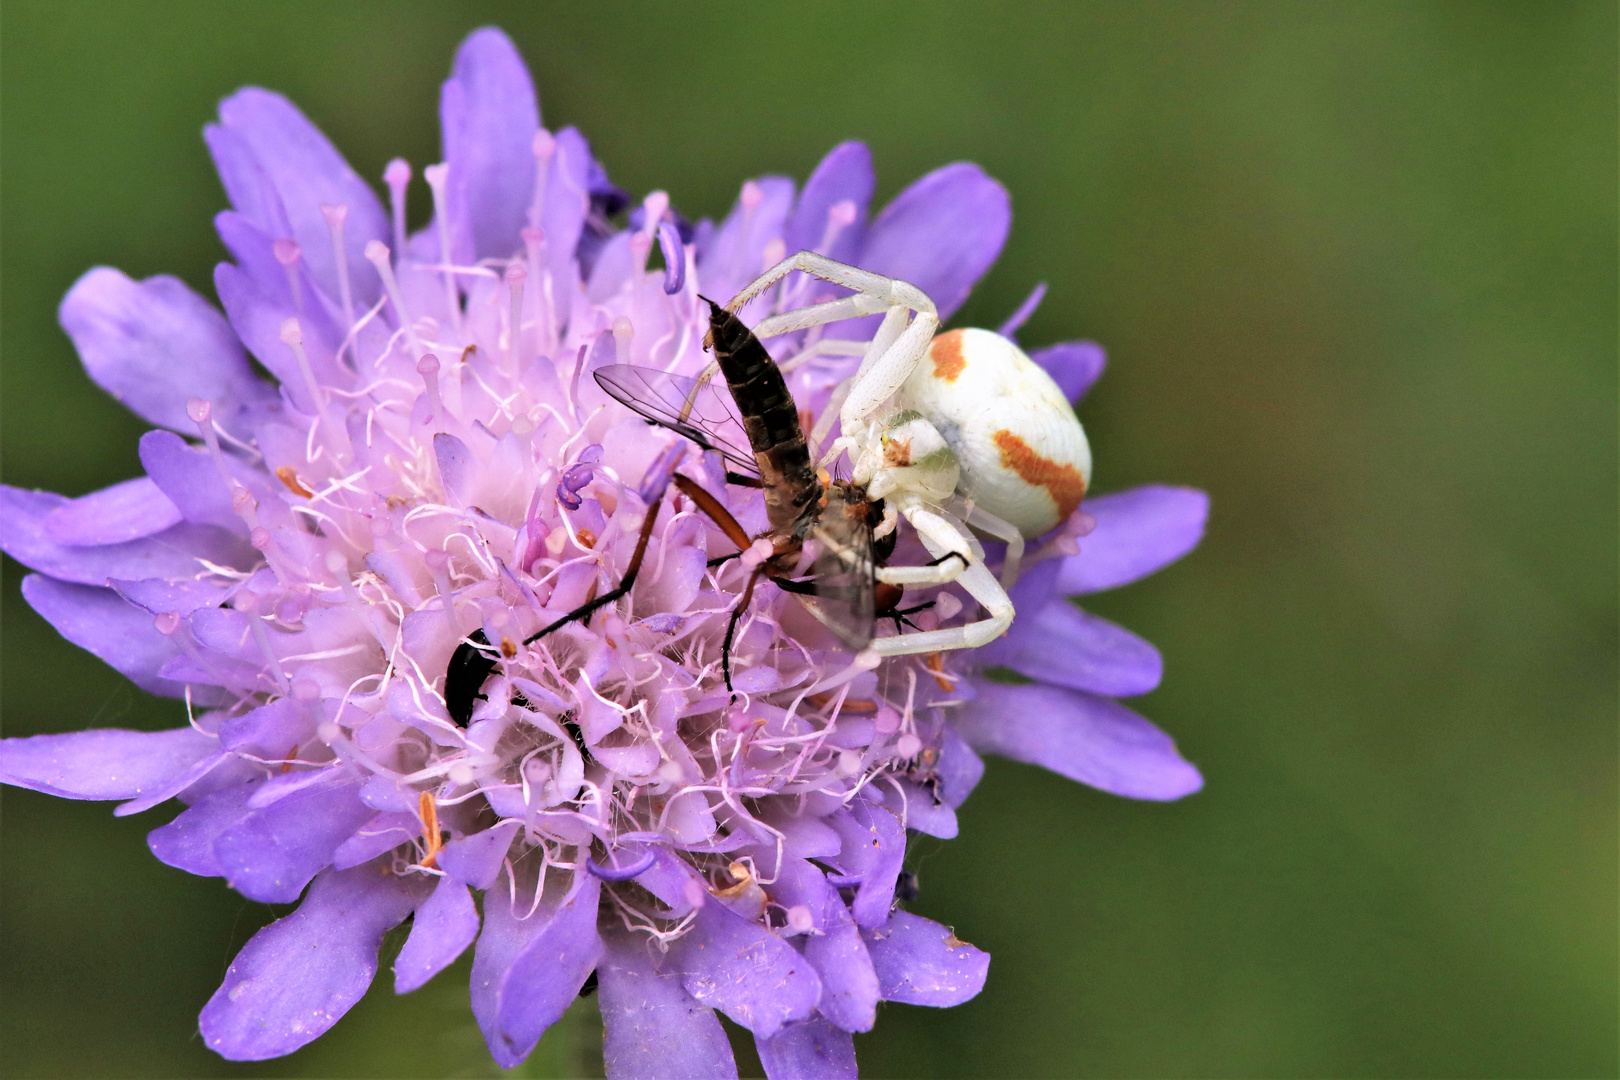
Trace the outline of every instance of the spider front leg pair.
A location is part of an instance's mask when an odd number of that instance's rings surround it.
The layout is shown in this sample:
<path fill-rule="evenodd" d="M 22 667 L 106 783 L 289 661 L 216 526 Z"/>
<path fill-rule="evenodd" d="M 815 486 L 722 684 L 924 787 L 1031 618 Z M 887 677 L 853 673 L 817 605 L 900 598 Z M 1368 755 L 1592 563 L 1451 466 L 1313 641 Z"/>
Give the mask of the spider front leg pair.
<path fill-rule="evenodd" d="M 754 334 L 762 340 L 799 330 L 879 313 L 885 315 L 878 331 L 865 348 L 856 374 L 850 379 L 839 410 L 842 435 L 823 458 L 830 461 L 840 450 L 853 449 L 871 418 L 898 391 L 927 352 L 940 319 L 933 301 L 921 290 L 908 283 L 849 266 L 810 251 L 801 251 L 779 262 L 731 299 L 725 309 L 734 312 L 794 271 L 810 274 L 834 285 L 853 290 L 854 295 L 769 316 L 754 327 Z M 822 348 L 827 353 L 845 352 L 846 342 Z"/>
<path fill-rule="evenodd" d="M 850 296 L 766 317 L 754 329 L 760 339 L 882 311 L 884 318 L 871 342 L 865 346 L 858 370 L 833 393 L 842 432 L 822 456 L 824 466 L 843 452 L 850 454 L 854 483 L 865 488 L 870 499 L 886 499 L 889 509 L 875 538 L 893 530 L 896 516 L 907 518 L 934 559 L 928 566 L 878 568 L 875 577 L 879 583 L 898 585 L 960 584 L 986 611 L 985 617 L 961 627 L 902 634 L 875 640 L 868 646 L 883 656 L 977 647 L 1002 635 L 1015 614 L 1005 588 L 1015 578 L 1024 540 L 1016 527 L 983 510 L 969 510 L 969 520 L 1010 545 L 1004 582 L 997 582 L 984 565 L 982 550 L 966 531 L 937 509 L 955 501 L 960 475 L 956 453 L 924 414 L 895 405 L 894 399 L 928 353 L 939 321 L 933 301 L 915 286 L 840 263 L 812 252 L 800 252 L 767 271 L 731 300 L 727 308 L 734 312 L 792 272 L 804 272 L 855 292 Z M 832 404 L 812 432 L 811 445 L 819 445 L 830 429 Z M 851 354 L 849 342 L 816 343 L 805 351 Z"/>
<path fill-rule="evenodd" d="M 913 527 L 934 560 L 928 565 L 878 568 L 875 576 L 880 583 L 908 586 L 958 584 L 985 609 L 986 617 L 961 626 L 899 634 L 872 640 L 867 647 L 882 657 L 979 647 L 997 639 L 1008 629 L 1015 613 L 1009 595 L 984 564 L 982 556 L 961 529 L 944 516 L 916 502 L 902 499 L 906 504 L 898 510 Z"/>

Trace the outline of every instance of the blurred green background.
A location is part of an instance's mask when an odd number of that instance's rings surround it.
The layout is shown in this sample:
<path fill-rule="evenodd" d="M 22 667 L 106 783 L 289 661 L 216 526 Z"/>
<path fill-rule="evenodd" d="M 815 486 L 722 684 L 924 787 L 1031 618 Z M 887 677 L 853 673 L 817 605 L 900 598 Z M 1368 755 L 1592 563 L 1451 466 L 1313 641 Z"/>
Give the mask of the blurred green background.
<path fill-rule="evenodd" d="M 663 186 L 690 216 L 723 214 L 748 175 L 807 172 L 839 139 L 865 138 L 876 152 L 880 203 L 922 172 L 953 159 L 976 159 L 1010 188 L 1016 216 L 1009 246 L 957 322 L 996 326 L 1039 279 L 1052 286 L 1024 341 L 1101 340 L 1111 367 L 1083 406 L 1102 491 L 1153 480 L 1201 486 L 1215 499 L 1207 541 L 1179 566 L 1090 606 L 1159 643 L 1168 661 L 1165 686 L 1139 703 L 1205 772 L 1206 790 L 1174 806 L 1129 803 L 999 760 L 967 807 L 959 840 L 916 844 L 925 911 L 995 955 L 985 993 L 949 1013 L 890 1005 L 858 1047 L 867 1076 L 1611 1077 L 1617 1072 L 1616 509 L 1616 9 L 1614 3 L 969 5 L 6 3 L 0 15 L 0 347 L 5 481 L 79 494 L 134 474 L 142 425 L 91 386 L 54 319 L 59 296 L 91 264 L 178 275 L 207 294 L 220 249 L 209 220 L 225 204 L 199 134 L 219 98 L 246 82 L 287 92 L 370 178 L 396 153 L 419 165 L 438 160 L 437 89 L 466 30 L 493 21 L 512 34 L 534 70 L 548 127 L 579 124 L 616 180 L 638 195 Z M 0 843 L 0 1069 L 8 1076 L 443 1076 L 492 1074 L 466 1009 L 465 963 L 413 997 L 394 999 L 386 981 L 330 1034 L 293 1058 L 244 1067 L 217 1060 L 195 1036 L 195 1017 L 236 949 L 273 912 L 153 860 L 143 836 L 173 811 L 114 821 L 107 807 L 6 790 Z M 145 697 L 55 635 L 23 605 L 8 561 L 0 673 L 6 734 L 176 723 L 178 705 Z M 530 1072 L 570 1069 L 587 1030 L 548 1037 Z"/>

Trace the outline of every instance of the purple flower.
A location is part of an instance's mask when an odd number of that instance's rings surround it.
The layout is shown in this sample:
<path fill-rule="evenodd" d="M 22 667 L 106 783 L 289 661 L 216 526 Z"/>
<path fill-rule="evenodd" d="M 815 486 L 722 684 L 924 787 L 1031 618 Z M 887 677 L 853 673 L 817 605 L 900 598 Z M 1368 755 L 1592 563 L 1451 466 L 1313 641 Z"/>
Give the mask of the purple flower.
<path fill-rule="evenodd" d="M 722 683 L 720 645 L 744 576 L 724 535 L 667 485 L 678 467 L 717 495 L 752 533 L 765 524 L 759 494 L 725 484 L 723 466 L 608 400 L 588 374 L 608 362 L 698 372 L 707 314 L 697 295 L 728 296 L 785 253 L 810 248 L 919 285 L 949 317 L 998 254 L 1011 220 L 1006 192 L 973 164 L 953 164 L 924 177 L 871 217 L 871 156 L 857 142 L 836 147 L 800 190 L 783 176 L 747 181 L 726 220 L 688 225 L 660 191 L 643 198 L 621 231 L 610 223 L 626 202 L 576 130 L 545 131 L 525 65 L 504 35 L 486 28 L 463 43 L 440 101 L 445 162 L 424 169 L 436 213 L 422 233 L 404 235 L 408 165 L 389 164 L 384 203 L 289 101 L 251 87 L 226 100 L 206 135 L 232 206 L 215 220 L 231 259 L 214 274 L 221 313 L 178 281 L 93 269 L 64 298 L 60 316 L 92 378 L 156 427 L 139 444 L 145 475 L 78 499 L 0 487 L 0 546 L 31 569 L 23 595 L 60 632 L 150 691 L 186 700 L 190 724 L 160 733 L 100 730 L 0 742 L 0 781 L 72 798 L 121 800 L 120 816 L 178 797 L 187 809 L 149 836 L 157 858 L 263 902 L 300 904 L 247 943 L 200 1015 L 206 1045 L 231 1060 L 275 1058 L 316 1039 L 368 990 L 385 932 L 413 920 L 393 973 L 399 993 L 417 988 L 473 947 L 472 1007 L 498 1064 L 517 1065 L 596 974 L 610 1077 L 736 1075 L 717 1009 L 753 1033 L 769 1076 L 854 1076 L 853 1032 L 871 1029 L 880 1000 L 949 1007 L 980 992 L 990 959 L 944 927 L 896 907 L 908 829 L 949 838 L 989 750 L 1131 798 L 1178 799 L 1202 783 L 1165 734 L 1115 700 L 1152 690 L 1162 667 L 1154 647 L 1065 599 L 1137 580 L 1186 553 L 1201 537 L 1207 505 L 1201 492 L 1157 486 L 1097 497 L 1031 551 L 1010 633 L 977 653 L 871 662 L 850 655 L 789 596 L 763 586 L 737 630 L 734 697 Z M 463 728 L 443 698 L 453 652 L 476 634 L 501 656 Z M 529 645 L 525 638 L 621 580 L 645 522 L 662 504 L 631 596 Z M 1033 353 L 1074 398 L 1101 373 L 1102 351 L 1079 342 Z M 817 412 L 854 361 L 832 356 L 795 372 L 795 395 Z M 948 623 L 963 607 L 946 588 L 919 619 Z M 806 303 L 811 286 L 791 283 L 769 302 Z"/>

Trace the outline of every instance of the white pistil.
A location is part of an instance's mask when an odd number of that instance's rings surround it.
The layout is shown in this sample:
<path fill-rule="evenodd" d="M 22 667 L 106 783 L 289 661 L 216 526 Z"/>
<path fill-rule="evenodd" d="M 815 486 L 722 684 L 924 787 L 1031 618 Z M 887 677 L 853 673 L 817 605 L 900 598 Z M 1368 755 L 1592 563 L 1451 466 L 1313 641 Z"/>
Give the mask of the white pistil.
<path fill-rule="evenodd" d="M 529 276 L 541 284 L 541 290 L 534 298 L 533 305 L 536 309 L 536 326 L 537 354 L 548 354 L 552 343 L 553 298 L 551 292 L 550 276 L 543 261 L 545 254 L 545 234 L 539 226 L 522 229 L 520 235 L 524 243 Z"/>
<path fill-rule="evenodd" d="M 190 398 L 187 404 L 188 416 L 196 425 L 223 482 L 228 490 L 238 486 L 236 481 L 228 471 L 212 420 L 212 403 L 202 398 Z"/>
<path fill-rule="evenodd" d="M 646 271 L 646 261 L 656 240 L 658 227 L 668 210 L 669 198 L 666 192 L 660 190 L 649 193 L 643 201 L 643 222 L 642 227 L 634 239 L 633 248 L 637 261 L 636 269 L 638 274 Z"/>
<path fill-rule="evenodd" d="M 297 318 L 288 318 L 282 324 L 280 330 L 280 339 L 289 346 L 294 355 L 312 405 L 311 415 L 317 418 L 323 417 L 326 404 L 325 398 L 317 381 L 304 346 L 300 323 Z"/>
<path fill-rule="evenodd" d="M 448 571 L 449 556 L 443 551 L 438 549 L 431 549 L 424 554 L 424 561 L 433 576 L 450 629 L 460 635 L 452 601 L 452 587 Z"/>
<path fill-rule="evenodd" d="M 452 325 L 459 340 L 463 331 L 458 288 L 453 270 L 447 186 L 449 169 L 447 162 L 424 167 L 423 174 L 431 189 L 434 204 L 436 228 L 439 242 L 442 275 L 445 287 L 447 304 L 451 313 Z"/>
<path fill-rule="evenodd" d="M 368 243 L 365 250 L 365 257 L 374 265 L 383 281 L 385 292 L 394 307 L 396 318 L 404 331 L 413 356 L 420 359 L 423 354 L 423 346 L 409 319 L 390 260 L 390 252 L 388 246 L 374 239 Z"/>
<path fill-rule="evenodd" d="M 615 348 L 615 362 L 621 365 L 628 364 L 631 358 L 630 348 L 634 332 L 632 322 L 626 317 L 620 316 L 615 318 L 611 326 L 611 331 L 614 338 Z"/>
<path fill-rule="evenodd" d="M 429 403 L 429 423 L 431 427 L 435 420 L 443 421 L 444 417 L 444 407 L 440 396 L 439 377 L 441 366 L 437 357 L 429 352 L 416 364 L 416 370 L 423 380 L 425 393 Z"/>
<path fill-rule="evenodd" d="M 290 239 L 280 239 L 273 243 L 273 254 L 279 264 L 283 266 L 296 313 L 303 314 L 303 300 L 300 276 L 297 269 L 297 265 L 301 257 L 301 249 L 296 242 Z"/>
<path fill-rule="evenodd" d="M 275 679 L 283 695 L 291 696 L 291 686 L 280 660 L 274 652 L 263 620 L 260 616 L 261 602 L 257 594 L 244 589 L 233 599 L 233 606 L 247 618 L 252 635 L 262 654 L 268 669 Z"/>
<path fill-rule="evenodd" d="M 355 321 L 352 294 L 344 240 L 344 229 L 348 208 L 346 204 L 321 204 L 320 210 L 328 225 L 339 286 L 341 303 L 344 316 L 344 328 L 346 334 L 352 329 Z"/>
<path fill-rule="evenodd" d="M 406 193 L 411 174 L 410 166 L 404 159 L 396 158 L 389 162 L 385 169 L 384 180 L 390 193 L 393 245 L 403 259 L 406 249 Z"/>
<path fill-rule="evenodd" d="M 514 379 L 521 376 L 523 370 L 522 331 L 522 315 L 524 284 L 528 274 L 522 263 L 515 260 L 506 267 L 505 276 L 509 294 L 509 311 L 507 345 L 507 353 L 509 372 Z"/>
<path fill-rule="evenodd" d="M 545 199 L 549 176 L 550 166 L 555 150 L 555 138 L 543 128 L 537 131 L 533 139 L 532 148 L 536 163 L 535 187 L 529 214 L 529 225 L 537 228 L 542 225 Z"/>

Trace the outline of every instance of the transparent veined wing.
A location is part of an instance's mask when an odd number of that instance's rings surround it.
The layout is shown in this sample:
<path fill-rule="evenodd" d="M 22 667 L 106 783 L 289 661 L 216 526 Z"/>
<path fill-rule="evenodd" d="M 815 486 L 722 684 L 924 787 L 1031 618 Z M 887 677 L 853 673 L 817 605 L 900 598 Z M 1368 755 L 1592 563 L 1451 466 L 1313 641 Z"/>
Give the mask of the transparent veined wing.
<path fill-rule="evenodd" d="M 759 474 L 757 463 L 734 405 L 720 379 L 704 382 L 652 368 L 633 365 L 609 365 L 594 371 L 594 377 L 605 393 L 650 421 L 682 435 L 704 449 L 714 449 L 745 475 L 757 478 Z"/>
<path fill-rule="evenodd" d="M 808 579 L 791 582 L 774 579 L 784 590 L 797 593 L 811 613 L 852 649 L 863 649 L 871 640 L 875 615 L 875 570 L 867 500 L 861 490 L 845 483 L 833 483 L 826 490 L 826 502 L 806 537 L 813 556 Z"/>

